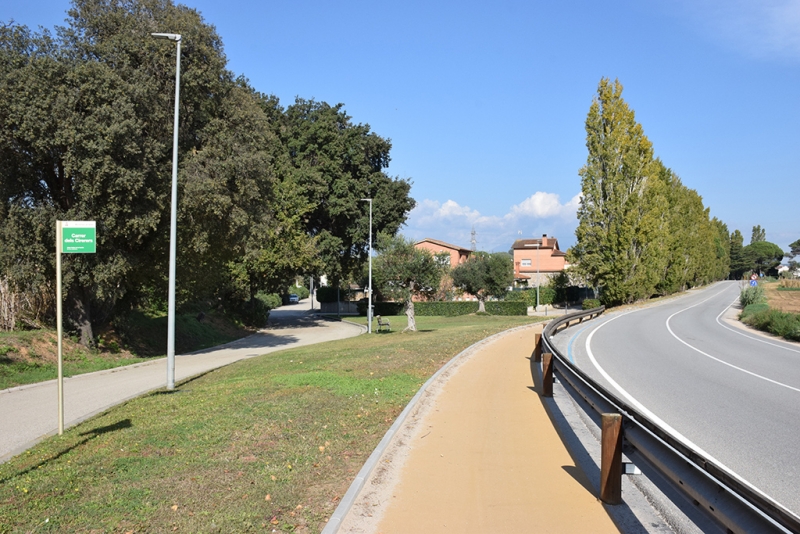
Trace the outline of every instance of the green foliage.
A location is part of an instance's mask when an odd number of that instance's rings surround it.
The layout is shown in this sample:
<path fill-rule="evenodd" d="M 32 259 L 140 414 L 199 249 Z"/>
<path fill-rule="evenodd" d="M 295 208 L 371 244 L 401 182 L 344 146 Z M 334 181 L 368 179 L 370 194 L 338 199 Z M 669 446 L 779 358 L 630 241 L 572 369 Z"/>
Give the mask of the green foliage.
<path fill-rule="evenodd" d="M 527 316 L 527 305 L 523 302 L 495 301 L 489 301 L 485 303 L 486 312 L 492 315 L 515 316 Z"/>
<path fill-rule="evenodd" d="M 388 166 L 391 143 L 361 124 L 353 124 L 341 106 L 299 99 L 284 111 L 275 97 L 260 94 L 227 69 L 221 39 L 196 11 L 169 1 L 133 0 L 129 1 L 83 0 L 74 3 L 65 25 L 55 36 L 12 24 L 0 26 L 0 237 L 0 268 L 12 291 L 31 305 L 18 316 L 30 322 L 53 321 L 54 236 L 55 220 L 97 220 L 98 253 L 64 256 L 65 313 L 86 344 L 92 342 L 93 329 L 128 311 L 166 297 L 172 158 L 172 120 L 176 61 L 174 43 L 152 39 L 150 32 L 162 27 L 182 34 L 178 188 L 178 303 L 219 298 L 257 323 L 265 316 L 255 296 L 261 291 L 279 294 L 296 275 L 325 272 L 335 281 L 360 268 L 366 259 L 370 215 L 362 198 L 375 198 L 374 231 L 396 232 L 414 205 L 408 180 L 392 179 L 382 171 Z"/>
<path fill-rule="evenodd" d="M 743 308 L 754 304 L 759 304 L 766 303 L 766 295 L 762 285 L 756 286 L 748 286 L 741 291 L 739 299 L 740 303 Z"/>
<path fill-rule="evenodd" d="M 757 241 L 743 248 L 743 255 L 748 263 L 751 270 L 758 273 L 762 273 L 773 276 L 777 276 L 777 268 L 780 264 L 784 256 L 783 250 L 776 244 L 765 241 Z"/>
<path fill-rule="evenodd" d="M 596 299 L 585 299 L 582 303 L 582 309 L 585 310 L 590 310 L 601 306 L 601 304 L 600 300 Z"/>
<path fill-rule="evenodd" d="M 746 324 L 763 331 L 795 341 L 800 341 L 800 314 L 780 312 L 782 311 L 769 308 L 766 302 L 757 302 L 749 304 L 745 307 L 741 315 L 741 320 Z"/>
<path fill-rule="evenodd" d="M 289 293 L 297 294 L 299 299 L 304 299 L 309 298 L 310 294 L 309 288 L 301 285 L 302 286 L 289 286 Z M 321 288 L 317 288 L 317 290 L 319 289 Z"/>
<path fill-rule="evenodd" d="M 389 316 L 394 316 L 401 315 L 406 306 L 405 302 L 373 302 L 374 315 Z M 359 315 L 366 316 L 368 303 L 366 299 L 362 299 L 357 304 Z"/>
<path fill-rule="evenodd" d="M 316 289 L 316 298 L 318 302 L 323 303 L 332 303 L 337 302 L 340 297 L 344 299 L 347 295 L 346 291 L 340 289 L 340 288 L 332 286 L 322 286 Z"/>
<path fill-rule="evenodd" d="M 407 240 L 402 236 L 393 237 L 386 234 L 380 234 L 378 240 L 379 255 L 373 261 L 374 282 L 381 294 L 394 300 L 405 303 L 409 330 L 415 331 L 415 305 L 411 297 L 431 298 L 438 289 L 444 269 L 436 261 L 434 257 L 429 251 L 415 247 L 413 241 Z"/>
<path fill-rule="evenodd" d="M 478 303 L 475 301 L 430 301 L 428 302 L 421 302 L 415 303 L 415 313 L 420 316 L 435 316 L 452 317 L 471 314 L 478 312 Z"/>
<path fill-rule="evenodd" d="M 743 237 L 740 231 L 737 229 L 730 235 L 730 275 L 733 280 L 741 280 L 745 273 L 749 272 L 752 268 L 748 260 L 745 256 L 743 249 Z"/>
<path fill-rule="evenodd" d="M 585 275 L 593 286 L 603 286 L 603 299 L 609 303 L 630 302 L 653 295 L 665 261 L 662 249 L 667 230 L 661 210 L 665 203 L 664 183 L 656 179 L 658 168 L 653 159 L 652 145 L 621 96 L 622 86 L 618 81 L 613 83 L 604 78 L 600 82 L 597 96 L 591 106 L 586 122 L 588 156 L 587 163 L 580 171 L 583 194 L 578 212 L 579 225 L 576 231 L 578 241 L 572 252 L 581 273 Z"/>
<path fill-rule="evenodd" d="M 340 103 L 335 106 L 298 98 L 286 111 L 282 118 L 282 141 L 286 148 L 292 175 L 302 189 L 312 208 L 305 218 L 305 232 L 318 238 L 317 247 L 321 265 L 315 270 L 327 274 L 332 285 L 336 285 L 356 274 L 368 258 L 369 226 L 369 204 L 360 199 L 373 198 L 373 237 L 380 233 L 395 235 L 416 203 L 409 196 L 411 183 L 406 180 L 390 178 L 382 171 L 389 166 L 391 142 L 377 135 L 366 124 L 353 124 Z"/>
<path fill-rule="evenodd" d="M 658 293 L 666 294 L 727 277 L 730 261 L 730 241 L 726 225 L 715 219 L 711 219 L 698 194 L 682 185 L 680 179 L 659 160 L 654 159 L 652 145 L 622 97 L 622 84 L 603 78 L 600 82 L 597 96 L 591 106 L 586 122 L 588 157 L 586 165 L 581 169 L 582 197 L 578 213 L 577 243 L 567 254 L 578 273 L 586 278 L 590 286 L 602 288 L 601 298 L 606 304 L 628 303 L 648 298 Z"/>
<path fill-rule="evenodd" d="M 754 243 L 766 241 L 766 231 L 759 226 L 761 225 L 757 225 L 752 228 L 751 240 L 750 244 L 754 244 Z"/>
<path fill-rule="evenodd" d="M 486 299 L 492 296 L 497 297 L 505 296 L 507 289 L 513 282 L 513 261 L 508 253 L 489 254 L 484 252 L 474 252 L 467 261 L 455 267 L 450 273 L 454 286 L 476 297 L 479 301 L 479 311 L 485 311 L 484 306 Z"/>

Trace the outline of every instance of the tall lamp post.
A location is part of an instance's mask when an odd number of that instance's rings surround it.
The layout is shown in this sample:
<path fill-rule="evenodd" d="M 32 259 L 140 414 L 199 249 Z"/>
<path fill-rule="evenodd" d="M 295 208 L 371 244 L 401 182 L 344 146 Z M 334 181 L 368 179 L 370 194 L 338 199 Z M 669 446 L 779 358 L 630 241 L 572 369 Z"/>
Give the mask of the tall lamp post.
<path fill-rule="evenodd" d="M 173 137 L 173 149 L 171 203 L 170 241 L 168 307 L 167 371 L 167 390 L 173 390 L 175 385 L 175 295 L 176 259 L 177 184 L 178 152 L 179 102 L 180 94 L 180 69 L 181 47 L 181 35 L 169 33 L 150 33 L 153 38 L 175 41 L 177 45 L 176 58 L 176 70 L 175 93 Z"/>
<path fill-rule="evenodd" d="M 372 334 L 372 266 L 372 198 L 365 198 L 360 200 L 369 202 L 369 269 L 368 308 L 367 312 L 368 326 L 368 333 Z"/>

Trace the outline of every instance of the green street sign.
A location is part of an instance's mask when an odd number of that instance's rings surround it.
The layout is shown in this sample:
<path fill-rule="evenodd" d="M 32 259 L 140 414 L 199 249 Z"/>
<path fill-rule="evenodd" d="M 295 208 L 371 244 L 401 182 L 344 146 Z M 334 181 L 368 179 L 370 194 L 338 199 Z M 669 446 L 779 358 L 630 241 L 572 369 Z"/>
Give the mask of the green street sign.
<path fill-rule="evenodd" d="M 96 253 L 96 225 L 95 221 L 62 221 L 61 249 L 63 253 Z"/>

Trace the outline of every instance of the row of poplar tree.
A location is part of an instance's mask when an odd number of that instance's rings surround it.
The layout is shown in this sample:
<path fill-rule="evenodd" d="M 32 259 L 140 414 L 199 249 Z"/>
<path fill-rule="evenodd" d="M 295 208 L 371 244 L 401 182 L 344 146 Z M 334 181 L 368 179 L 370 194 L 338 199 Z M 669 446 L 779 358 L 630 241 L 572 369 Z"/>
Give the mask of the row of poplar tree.
<path fill-rule="evenodd" d="M 97 225 L 97 253 L 64 255 L 65 308 L 85 343 L 92 339 L 92 328 L 108 321 L 121 311 L 166 300 L 176 47 L 173 42 L 153 39 L 152 32 L 181 33 L 182 39 L 179 144 L 178 257 L 178 302 L 210 298 L 235 305 L 253 301 L 259 291 L 276 292 L 298 275 L 326 273 L 334 284 L 349 278 L 366 260 L 369 226 L 367 198 L 374 198 L 373 231 L 395 234 L 414 205 L 408 181 L 387 176 L 391 143 L 373 132 L 367 124 L 354 124 L 339 105 L 299 99 L 284 109 L 276 97 L 256 92 L 243 77 L 236 78 L 227 68 L 221 39 L 197 11 L 168 0 L 74 0 L 64 27 L 36 32 L 10 22 L 0 25 L 0 269 L 0 285 L 6 302 L 24 308 L 30 322 L 48 322 L 54 304 L 55 220 L 95 220 Z"/>
<path fill-rule="evenodd" d="M 726 225 L 715 217 L 711 219 L 699 193 L 683 185 L 679 177 L 654 155 L 653 147 L 622 96 L 622 84 L 602 78 L 586 119 L 588 158 L 585 166 L 580 169 L 582 197 L 578 212 L 577 243 L 569 252 L 569 259 L 588 284 L 600 288 L 600 299 L 607 304 L 628 303 L 658 295 L 665 295 L 728 277 L 730 267 L 731 237 Z"/>

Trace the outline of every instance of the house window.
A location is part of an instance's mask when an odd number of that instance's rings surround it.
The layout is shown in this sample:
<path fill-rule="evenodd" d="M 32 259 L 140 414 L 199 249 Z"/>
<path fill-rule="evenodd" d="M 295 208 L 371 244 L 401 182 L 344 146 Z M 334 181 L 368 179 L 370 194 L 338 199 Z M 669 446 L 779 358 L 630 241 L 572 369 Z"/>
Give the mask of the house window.
<path fill-rule="evenodd" d="M 531 265 L 532 260 L 530 259 L 522 259 L 521 262 L 521 266 L 524 267 L 530 267 Z"/>

